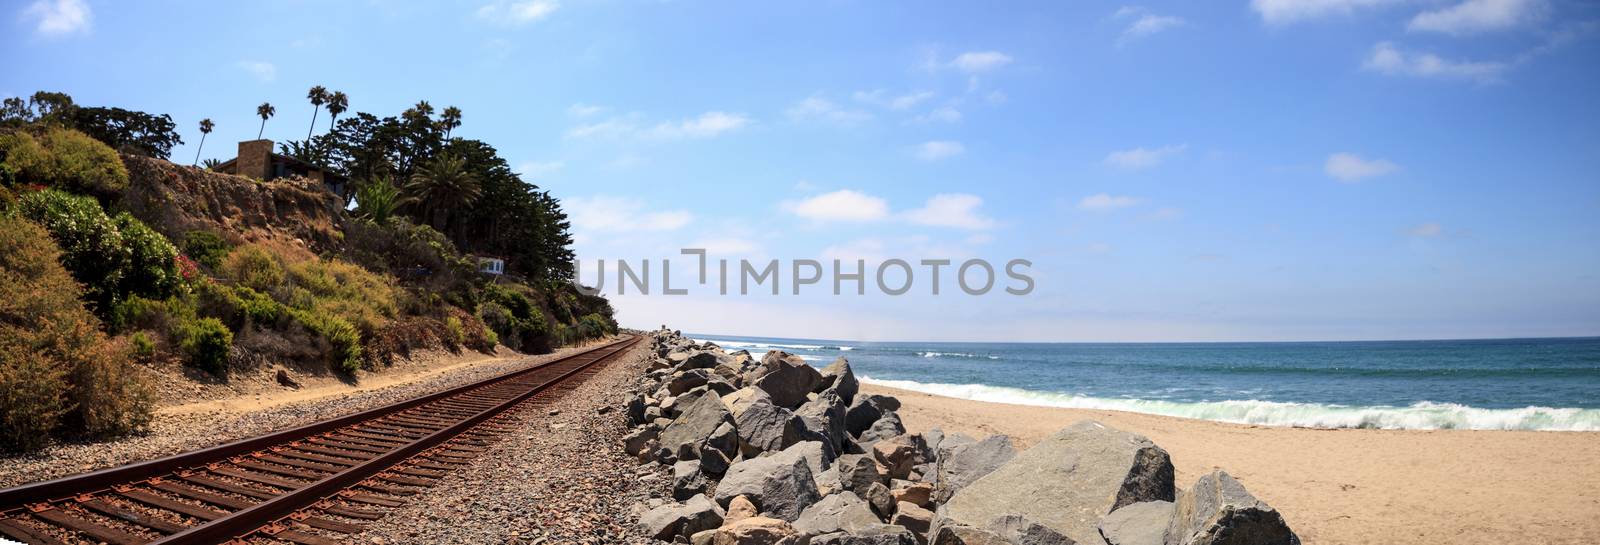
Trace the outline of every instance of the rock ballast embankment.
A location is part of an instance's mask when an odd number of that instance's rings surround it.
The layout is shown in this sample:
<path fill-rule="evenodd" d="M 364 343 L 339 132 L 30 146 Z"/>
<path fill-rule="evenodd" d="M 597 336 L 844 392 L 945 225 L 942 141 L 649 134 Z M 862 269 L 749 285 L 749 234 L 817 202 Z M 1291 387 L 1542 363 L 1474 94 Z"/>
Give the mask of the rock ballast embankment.
<path fill-rule="evenodd" d="M 1168 453 L 1145 437 L 1088 421 L 1077 422 L 1019 454 L 1003 434 L 980 439 L 933 430 L 919 434 L 907 433 L 897 413 L 899 401 L 891 396 L 859 395 L 857 379 L 844 357 L 818 371 L 798 356 L 774 350 L 757 358 L 746 351 L 728 352 L 711 343 L 697 343 L 676 332 L 663 330 L 650 334 L 655 357 L 623 411 L 634 431 L 624 439 L 624 450 L 644 461 L 672 466 L 672 498 L 637 506 L 640 531 L 658 540 L 705 545 L 1287 545 L 1300 542 L 1277 511 L 1251 495 L 1237 480 L 1220 470 L 1204 476 L 1186 490 L 1177 489 Z"/>

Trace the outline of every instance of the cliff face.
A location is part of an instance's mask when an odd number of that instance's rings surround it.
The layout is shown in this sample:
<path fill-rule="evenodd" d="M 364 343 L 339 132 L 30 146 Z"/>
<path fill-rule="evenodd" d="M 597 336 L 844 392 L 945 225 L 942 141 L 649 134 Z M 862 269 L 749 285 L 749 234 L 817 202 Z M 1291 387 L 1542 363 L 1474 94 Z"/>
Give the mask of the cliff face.
<path fill-rule="evenodd" d="M 176 165 L 166 161 L 131 155 L 122 155 L 129 174 L 129 184 L 122 197 L 121 205 L 138 218 L 176 241 L 192 230 L 208 230 L 231 238 L 236 236 L 246 241 L 301 241 L 314 251 L 338 244 L 341 239 L 341 199 L 317 182 L 301 178 L 286 178 L 263 182 L 244 177 L 207 171 L 199 168 Z"/>

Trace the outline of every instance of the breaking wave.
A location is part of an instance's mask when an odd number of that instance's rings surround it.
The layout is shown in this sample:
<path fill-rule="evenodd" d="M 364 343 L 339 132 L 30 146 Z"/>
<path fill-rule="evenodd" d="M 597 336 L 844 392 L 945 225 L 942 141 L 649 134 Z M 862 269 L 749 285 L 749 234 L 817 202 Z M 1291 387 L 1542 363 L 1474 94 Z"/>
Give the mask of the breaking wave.
<path fill-rule="evenodd" d="M 927 352 L 917 352 L 918 355 L 925 358 L 964 358 L 983 359 L 998 360 L 1000 356 L 990 355 L 982 355 L 967 353 L 957 353 L 935 352 L 929 351 Z"/>
<path fill-rule="evenodd" d="M 902 380 L 879 380 L 862 375 L 863 382 L 948 397 L 980 401 L 1062 408 L 1112 410 L 1235 423 L 1274 426 L 1328 428 L 1518 430 L 1565 431 L 1600 431 L 1600 409 L 1529 407 L 1510 409 L 1486 409 L 1451 403 L 1418 402 L 1408 406 L 1350 406 L 1330 404 L 1277 402 L 1245 399 L 1210 402 L 1178 402 L 1158 400 L 1103 398 L 975 384 L 926 383 Z"/>

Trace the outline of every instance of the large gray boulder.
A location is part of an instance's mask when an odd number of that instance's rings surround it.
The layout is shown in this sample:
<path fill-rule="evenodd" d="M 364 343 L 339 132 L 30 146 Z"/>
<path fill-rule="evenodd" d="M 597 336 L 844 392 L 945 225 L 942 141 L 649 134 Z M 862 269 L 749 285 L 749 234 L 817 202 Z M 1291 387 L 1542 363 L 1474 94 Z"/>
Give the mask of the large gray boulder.
<path fill-rule="evenodd" d="M 883 484 L 888 483 L 888 478 L 871 456 L 859 454 L 845 454 L 836 459 L 834 467 L 839 472 L 841 484 L 845 490 L 858 491 L 864 492 L 872 483 Z"/>
<path fill-rule="evenodd" d="M 856 396 L 847 410 L 847 431 L 852 435 L 858 436 L 869 428 L 881 418 L 884 413 L 896 411 L 901 407 L 899 401 L 891 396 L 875 395 Z"/>
<path fill-rule="evenodd" d="M 706 369 L 715 367 L 728 357 L 715 350 L 705 350 L 696 352 L 690 353 L 678 367 L 680 369 Z"/>
<path fill-rule="evenodd" d="M 884 413 L 873 425 L 859 435 L 856 440 L 856 444 L 862 449 L 869 451 L 879 441 L 905 434 L 906 430 L 897 413 L 893 411 Z"/>
<path fill-rule="evenodd" d="M 1052 529 L 1034 522 L 1022 516 L 1013 514 L 998 517 L 990 522 L 987 529 L 1016 545 L 1076 545 L 1074 540 Z"/>
<path fill-rule="evenodd" d="M 846 426 L 847 402 L 836 392 L 828 390 L 820 394 L 814 399 L 804 404 L 794 412 L 801 417 L 806 428 L 814 433 L 826 436 L 837 452 L 842 450 L 849 438 Z"/>
<path fill-rule="evenodd" d="M 769 350 L 756 362 L 749 366 L 744 374 L 743 379 L 746 384 L 753 384 L 765 375 L 778 368 L 780 363 L 787 363 L 791 365 L 806 365 L 802 357 L 779 350 Z"/>
<path fill-rule="evenodd" d="M 1165 545 L 1296 545 L 1300 542 L 1276 510 L 1251 495 L 1242 484 L 1223 471 L 1217 470 L 1202 477 L 1175 502 L 1173 516 L 1166 532 Z"/>
<path fill-rule="evenodd" d="M 797 408 L 808 400 L 807 396 L 821 379 L 820 374 L 813 368 L 797 358 L 777 358 L 767 365 L 767 371 L 751 383 L 769 394 L 774 404 L 789 409 Z"/>
<path fill-rule="evenodd" d="M 805 422 L 791 411 L 764 400 L 758 400 L 744 409 L 737 417 L 735 424 L 742 451 L 746 457 L 757 457 L 763 452 L 779 451 L 816 435 L 805 427 Z"/>
<path fill-rule="evenodd" d="M 830 472 L 836 456 L 829 445 L 822 441 L 809 440 L 799 442 L 787 449 L 798 452 L 806 461 L 814 477 L 825 472 Z"/>
<path fill-rule="evenodd" d="M 727 505 L 735 496 L 744 495 L 764 514 L 787 521 L 792 521 L 798 518 L 804 509 L 817 502 L 820 498 L 809 465 L 800 450 L 786 450 L 769 456 L 739 461 L 731 466 L 716 487 L 715 498 L 718 504 Z"/>
<path fill-rule="evenodd" d="M 819 394 L 826 391 L 832 390 L 848 405 L 854 398 L 859 390 L 859 382 L 855 376 L 848 361 L 844 357 L 840 357 L 819 372 L 821 379 L 813 391 Z"/>
<path fill-rule="evenodd" d="M 878 524 L 882 522 L 865 501 L 850 493 L 831 494 L 807 508 L 793 524 L 797 530 L 816 536 L 839 531 L 852 532 L 871 524 Z"/>
<path fill-rule="evenodd" d="M 1013 545 L 1010 541 L 993 532 L 979 528 L 947 521 L 939 521 L 931 531 L 928 545 Z"/>
<path fill-rule="evenodd" d="M 694 496 L 703 494 L 707 487 L 707 480 L 702 471 L 701 462 L 696 459 L 676 462 L 673 467 L 673 479 L 672 496 L 674 500 L 683 501 L 687 500 Z"/>
<path fill-rule="evenodd" d="M 1153 501 L 1136 503 L 1114 510 L 1100 522 L 1100 532 L 1108 545 L 1163 545 L 1165 541 L 1166 531 L 1171 522 L 1174 511 L 1174 503 L 1165 501 Z"/>
<path fill-rule="evenodd" d="M 891 479 L 907 479 L 914 466 L 923 463 L 927 456 L 927 446 L 920 434 L 903 434 L 875 443 L 872 447 L 871 452 L 877 461 L 886 468 Z"/>
<path fill-rule="evenodd" d="M 771 404 L 771 398 L 766 392 L 751 386 L 747 386 L 729 394 L 722 396 L 722 401 L 727 408 L 736 418 L 742 414 L 744 410 L 755 404 L 763 402 Z"/>
<path fill-rule="evenodd" d="M 1100 539 L 1098 522 L 1112 511 L 1123 506 L 1144 501 L 1172 501 L 1174 494 L 1172 465 L 1166 452 L 1144 436 L 1115 430 L 1093 421 L 1083 421 L 1061 430 L 953 495 L 940 513 L 955 522 L 980 527 L 1003 515 L 1020 515 L 1082 543 L 1094 543 Z"/>
<path fill-rule="evenodd" d="M 813 545 L 915 545 L 919 543 L 915 535 L 905 527 L 880 523 L 875 523 L 861 527 L 852 533 L 840 532 L 826 534 L 812 538 L 809 543 Z"/>
<path fill-rule="evenodd" d="M 704 530 L 717 528 L 721 525 L 724 513 L 722 508 L 703 495 L 697 495 L 682 503 L 667 503 L 651 510 L 642 516 L 637 526 L 641 532 L 658 540 L 671 541 L 677 536 L 687 537 Z"/>
<path fill-rule="evenodd" d="M 973 443 L 966 435 L 956 434 L 942 439 L 935 469 L 934 501 L 940 503 L 948 501 L 951 496 L 961 489 L 998 468 L 1017 455 L 1009 437 L 1004 435 L 994 435 Z"/>
<path fill-rule="evenodd" d="M 705 369 L 689 369 L 691 370 L 677 372 L 670 377 L 665 386 L 669 394 L 676 396 L 680 395 L 698 386 L 706 385 L 713 375 Z"/>
<path fill-rule="evenodd" d="M 660 446 L 674 453 L 681 453 L 686 445 L 697 451 L 699 444 L 714 434 L 722 424 L 732 422 L 732 416 L 717 397 L 713 395 L 703 395 L 695 399 L 683 409 L 677 418 L 660 433 L 658 440 Z"/>

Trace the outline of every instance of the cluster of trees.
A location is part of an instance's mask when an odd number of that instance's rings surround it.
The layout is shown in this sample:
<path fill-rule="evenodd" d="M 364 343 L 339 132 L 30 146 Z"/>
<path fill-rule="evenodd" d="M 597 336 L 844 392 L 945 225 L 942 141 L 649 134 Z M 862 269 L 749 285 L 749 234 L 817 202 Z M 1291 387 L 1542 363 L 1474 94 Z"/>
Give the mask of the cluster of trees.
<path fill-rule="evenodd" d="M 92 107 L 76 105 L 68 94 L 40 91 L 25 100 L 19 97 L 6 98 L 0 105 L 0 126 L 15 128 L 31 124 L 41 124 L 70 128 L 84 133 L 114 148 L 119 152 L 167 159 L 173 147 L 183 142 L 170 115 L 158 115 L 112 107 Z"/>
<path fill-rule="evenodd" d="M 315 112 L 307 140 L 280 142 L 280 153 L 323 167 L 354 181 L 344 198 L 355 203 L 361 216 L 382 220 L 399 215 L 442 232 L 463 252 L 504 256 L 512 272 L 537 280 L 569 279 L 573 273 L 570 225 L 557 200 L 533 184 L 523 181 L 494 147 L 482 141 L 452 135 L 462 123 L 462 110 L 451 105 L 438 112 L 425 100 L 395 116 L 381 117 L 363 111 L 339 121 L 349 102 L 342 92 L 328 93 L 319 85 L 309 91 L 308 98 L 317 109 L 326 106 L 333 120 L 327 133 L 315 135 Z M 275 109 L 268 103 L 257 109 L 265 122 Z"/>

